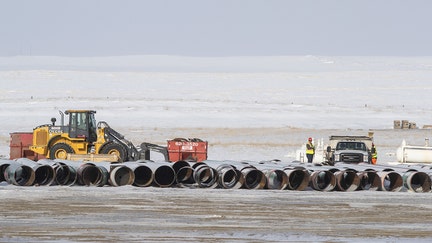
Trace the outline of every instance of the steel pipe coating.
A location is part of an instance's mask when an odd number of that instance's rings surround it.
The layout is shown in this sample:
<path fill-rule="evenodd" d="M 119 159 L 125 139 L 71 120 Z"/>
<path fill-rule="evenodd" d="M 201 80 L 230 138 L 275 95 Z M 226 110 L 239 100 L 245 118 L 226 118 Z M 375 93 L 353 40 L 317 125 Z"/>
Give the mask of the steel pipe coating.
<path fill-rule="evenodd" d="M 358 190 L 368 190 L 375 191 L 379 189 L 381 184 L 381 182 L 380 178 L 376 172 L 374 171 L 363 171 L 357 173 L 359 177 L 360 181 L 359 185 Z"/>
<path fill-rule="evenodd" d="M 147 166 L 152 170 L 153 174 L 153 182 L 152 184 L 159 187 L 169 187 L 175 184 L 176 180 L 176 176 L 175 172 L 170 163 L 164 162 L 156 162 L 149 160 L 139 160 L 138 163 L 143 164 Z"/>
<path fill-rule="evenodd" d="M 109 172 L 109 179 L 108 181 L 110 185 L 114 186 L 118 186 L 131 185 L 133 184 L 135 180 L 135 176 L 134 171 L 130 168 L 124 165 L 114 165 Z"/>
<path fill-rule="evenodd" d="M 128 167 L 133 171 L 134 175 L 134 181 L 132 185 L 139 187 L 146 187 L 151 185 L 154 179 L 154 175 L 152 169 L 145 164 L 146 163 L 140 163 L 128 162 L 124 165 Z"/>
<path fill-rule="evenodd" d="M 241 172 L 244 176 L 245 180 L 244 184 L 244 188 L 251 189 L 262 189 L 266 186 L 267 180 L 266 182 L 266 177 L 263 172 L 259 170 L 252 166 L 247 166 L 249 167 L 245 167 L 240 170 Z"/>
<path fill-rule="evenodd" d="M 15 160 L 20 164 L 30 166 L 34 170 L 35 174 L 35 176 L 34 185 L 43 186 L 47 186 L 51 185 L 54 181 L 55 177 L 55 171 L 53 167 L 49 165 L 43 164 L 38 163 L 32 160 L 25 158 L 20 158 Z"/>
<path fill-rule="evenodd" d="M 325 170 L 318 170 L 320 171 L 315 171 L 311 172 L 310 181 L 310 185 L 312 189 L 320 191 L 331 191 L 335 188 L 336 184 L 336 178 L 332 172 Z"/>
<path fill-rule="evenodd" d="M 244 177 L 242 173 L 233 166 L 228 164 L 220 164 L 216 169 L 218 173 L 218 178 L 217 182 L 219 186 L 219 187 L 227 189 L 237 189 L 242 187 L 244 183 Z"/>
<path fill-rule="evenodd" d="M 96 164 L 88 163 L 82 163 L 78 168 L 77 170 L 78 180 L 81 185 L 92 186 L 103 186 L 107 184 L 108 183 L 109 173 L 107 169 L 104 167 L 94 165 Z"/>
<path fill-rule="evenodd" d="M 5 178 L 5 171 L 8 166 L 13 162 L 12 160 L 8 160 L 0 159 L 0 182 L 7 180 Z"/>
<path fill-rule="evenodd" d="M 265 188 L 268 189 L 275 189 L 282 190 L 286 188 L 288 184 L 288 176 L 283 170 L 279 169 L 263 169 L 262 171 L 266 177 L 266 183 Z"/>
<path fill-rule="evenodd" d="M 113 186 L 132 185 L 141 187 L 148 186 L 168 187 L 175 184 L 194 185 L 204 188 L 215 188 L 236 189 L 240 188 L 253 189 L 275 189 L 304 190 L 309 185 L 313 190 L 324 191 L 346 191 L 365 190 L 400 191 L 404 189 L 415 192 L 430 192 L 432 183 L 432 168 L 428 165 L 420 165 L 408 164 L 383 166 L 363 163 L 356 164 L 338 163 L 334 166 L 315 164 L 307 164 L 296 162 L 286 163 L 276 160 L 255 162 L 251 161 L 213 161 L 209 160 L 201 162 L 179 161 L 174 163 L 162 162 L 155 162 L 150 160 L 132 161 L 121 163 L 98 162 L 94 163 L 79 161 L 42 159 L 36 162 L 25 159 L 18 159 L 14 160 L 0 160 L 0 181 L 19 186 L 42 185 L 72 185 L 76 183 L 89 186 L 103 186 L 107 184 Z"/>
<path fill-rule="evenodd" d="M 29 186 L 33 185 L 35 178 L 35 173 L 33 169 L 29 166 L 25 165 L 22 165 L 14 161 L 10 161 L 12 162 L 5 168 L 4 176 L 6 181 L 10 184 L 12 184 L 18 186 Z"/>
<path fill-rule="evenodd" d="M 379 177 L 380 175 L 381 182 L 380 186 L 380 190 L 385 191 L 397 192 L 401 190 L 403 187 L 403 180 L 402 176 L 398 173 L 394 171 L 381 171 L 383 172 L 378 172 Z"/>
<path fill-rule="evenodd" d="M 409 171 L 405 173 L 404 172 L 403 178 L 404 186 L 409 190 L 415 192 L 430 192 L 431 190 L 431 179 L 429 175 L 424 172 L 414 171 Z"/>
<path fill-rule="evenodd" d="M 285 189 L 288 185 L 288 175 L 283 171 L 282 166 L 275 161 L 261 161 L 257 163 L 255 162 L 248 162 L 248 164 L 263 172 L 263 173 L 265 177 L 265 184 L 264 188 L 269 189 L 276 189 L 281 190 Z"/>
<path fill-rule="evenodd" d="M 64 162 L 56 161 L 48 159 L 42 159 L 37 161 L 37 163 L 51 166 L 54 170 L 55 172 L 55 176 L 54 181 L 51 185 L 63 185 L 68 186 L 72 185 L 76 183 L 78 179 L 77 176 L 77 167 L 75 167 L 65 164 Z"/>
<path fill-rule="evenodd" d="M 215 168 L 211 167 L 206 164 L 202 162 L 194 164 L 194 173 L 193 177 L 195 182 L 196 182 L 199 187 L 208 188 L 214 188 L 217 186 L 218 174 L 218 173 Z"/>
<path fill-rule="evenodd" d="M 296 190 L 301 191 L 305 189 L 309 184 L 310 176 L 309 172 L 306 169 L 302 168 L 285 168 L 284 171 L 287 174 L 288 178 L 287 189 L 292 190 Z"/>
<path fill-rule="evenodd" d="M 334 172 L 334 174 L 336 178 L 336 190 L 341 191 L 354 191 L 358 189 L 360 184 L 360 179 L 355 170 L 345 170 L 343 171 L 338 171 Z"/>
<path fill-rule="evenodd" d="M 173 168 L 176 174 L 176 179 L 178 183 L 185 183 L 187 182 L 192 183 L 191 180 L 193 176 L 193 171 L 194 171 L 191 165 L 187 161 L 179 160 L 181 161 L 177 161 L 172 164 L 172 168 Z"/>
<path fill-rule="evenodd" d="M 252 165 L 250 161 L 225 161 L 225 163 L 228 163 L 235 167 L 235 168 L 243 174 L 244 178 L 244 182 L 242 188 L 251 189 L 264 189 L 267 183 L 267 179 L 264 173 L 253 165 Z"/>

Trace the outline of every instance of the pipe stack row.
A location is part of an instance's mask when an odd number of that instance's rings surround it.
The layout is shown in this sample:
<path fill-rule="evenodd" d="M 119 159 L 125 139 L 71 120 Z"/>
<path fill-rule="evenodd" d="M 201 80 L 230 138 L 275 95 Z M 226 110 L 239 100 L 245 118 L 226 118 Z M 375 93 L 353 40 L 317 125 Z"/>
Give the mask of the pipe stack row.
<path fill-rule="evenodd" d="M 180 187 L 203 188 L 248 189 L 305 190 L 330 191 L 356 191 L 363 190 L 396 192 L 398 191 L 431 192 L 432 167 L 421 165 L 408 165 L 388 166 L 364 164 L 365 163 L 356 164 L 338 163 L 334 166 L 327 166 L 315 164 L 306 164 L 298 162 L 284 163 L 277 160 L 256 162 L 252 161 L 216 161 L 208 160 L 201 162 L 179 161 L 172 163 L 143 160 L 121 163 L 95 162 L 80 162 L 65 160 L 51 160 L 45 159 L 35 162 L 28 159 L 23 158 L 14 160 L 0 160 L 0 180 L 16 186 L 48 186 L 52 185 L 69 186 L 75 185 L 92 186 L 118 186 L 131 185 L 139 187 L 153 186 L 158 187 Z"/>

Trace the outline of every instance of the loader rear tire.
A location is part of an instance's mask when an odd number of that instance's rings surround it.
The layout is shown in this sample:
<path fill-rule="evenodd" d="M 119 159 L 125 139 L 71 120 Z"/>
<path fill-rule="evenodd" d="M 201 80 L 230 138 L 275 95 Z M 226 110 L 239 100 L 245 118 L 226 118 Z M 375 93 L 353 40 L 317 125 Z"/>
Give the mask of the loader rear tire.
<path fill-rule="evenodd" d="M 101 149 L 99 153 L 102 154 L 114 154 L 118 156 L 119 160 L 119 162 L 123 162 L 126 161 L 126 151 L 120 144 L 114 143 L 111 143 L 104 145 Z"/>
<path fill-rule="evenodd" d="M 68 153 L 73 154 L 75 153 L 71 146 L 67 145 L 69 144 L 61 143 L 56 143 L 50 150 L 50 155 L 49 153 L 50 159 L 67 159 L 67 155 Z"/>

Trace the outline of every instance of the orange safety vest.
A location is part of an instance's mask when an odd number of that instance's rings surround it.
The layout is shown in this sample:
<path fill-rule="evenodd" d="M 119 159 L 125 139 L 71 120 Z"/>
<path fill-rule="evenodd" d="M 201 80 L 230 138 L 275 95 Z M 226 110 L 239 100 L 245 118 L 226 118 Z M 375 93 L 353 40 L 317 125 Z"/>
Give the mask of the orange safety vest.
<path fill-rule="evenodd" d="M 372 164 L 376 164 L 377 160 L 377 151 L 375 146 L 372 147 L 372 148 L 374 151 L 374 153 L 372 153 L 371 158 L 371 162 Z"/>

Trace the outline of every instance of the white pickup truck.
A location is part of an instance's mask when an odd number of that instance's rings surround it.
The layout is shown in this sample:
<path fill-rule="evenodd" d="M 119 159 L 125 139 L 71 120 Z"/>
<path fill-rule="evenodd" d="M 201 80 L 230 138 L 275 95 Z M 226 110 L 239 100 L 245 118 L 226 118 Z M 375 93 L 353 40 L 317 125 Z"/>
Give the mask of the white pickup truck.
<path fill-rule="evenodd" d="M 330 144 L 327 148 L 325 155 L 325 159 L 327 164 L 333 165 L 338 162 L 353 163 L 358 163 L 362 162 L 371 163 L 371 150 L 373 141 L 373 137 L 367 136 L 330 136 Z"/>

